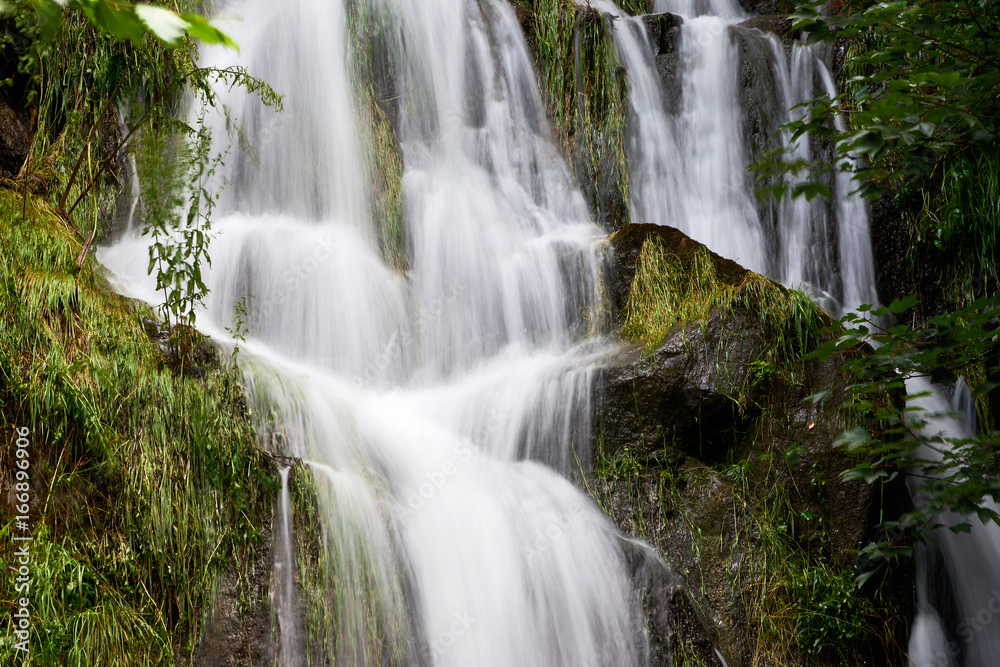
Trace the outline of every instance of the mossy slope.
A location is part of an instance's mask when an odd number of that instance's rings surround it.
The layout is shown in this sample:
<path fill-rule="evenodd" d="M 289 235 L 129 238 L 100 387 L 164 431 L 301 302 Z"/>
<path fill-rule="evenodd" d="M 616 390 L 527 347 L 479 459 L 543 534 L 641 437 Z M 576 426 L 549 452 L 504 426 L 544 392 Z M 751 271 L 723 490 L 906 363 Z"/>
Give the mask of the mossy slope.
<path fill-rule="evenodd" d="M 30 427 L 32 559 L 32 633 L 29 656 L 14 653 L 10 623 L 14 593 L 10 576 L 0 582 L 4 615 L 0 662 L 36 665 L 142 665 L 183 664 L 192 659 L 222 574 L 237 582 L 243 613 L 266 606 L 259 583 L 268 577 L 255 553 L 270 522 L 270 503 L 276 493 L 271 465 L 257 450 L 238 375 L 230 368 L 217 368 L 196 381 L 170 369 L 162 352 L 144 333 L 142 318 L 148 310 L 114 293 L 91 259 L 76 271 L 80 245 L 45 202 L 7 190 L 0 190 L 0 425 L 5 443 L 0 455 L 0 487 L 13 488 L 15 427 Z M 3 495 L 2 533 L 15 532 L 13 498 Z M 0 543 L 3 560 L 8 563 L 13 543 L 7 536 Z"/>

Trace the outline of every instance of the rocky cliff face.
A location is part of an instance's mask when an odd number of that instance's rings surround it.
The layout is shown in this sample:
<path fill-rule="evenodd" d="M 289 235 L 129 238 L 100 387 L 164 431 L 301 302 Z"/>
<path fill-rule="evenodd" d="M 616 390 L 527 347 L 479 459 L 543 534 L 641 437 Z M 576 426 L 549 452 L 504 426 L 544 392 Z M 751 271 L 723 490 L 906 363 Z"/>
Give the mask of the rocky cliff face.
<path fill-rule="evenodd" d="M 902 634 L 912 613 L 912 571 L 898 570 L 881 582 L 881 589 L 855 594 L 851 580 L 866 564 L 857 561 L 857 550 L 871 540 L 879 519 L 905 509 L 909 498 L 901 484 L 878 487 L 841 479 L 841 472 L 852 465 L 852 458 L 832 443 L 845 424 L 838 410 L 845 386 L 839 360 L 802 363 L 772 355 L 783 335 L 780 318 L 769 316 L 761 300 L 739 298 L 740 292 L 761 278 L 709 252 L 674 229 L 635 224 L 609 238 L 613 299 L 621 322 L 631 316 L 633 290 L 639 290 L 646 245 L 657 244 L 688 273 L 703 271 L 695 259 L 709 256 L 716 290 L 731 289 L 734 296 L 710 308 L 702 319 L 678 321 L 656 340 L 626 340 L 606 361 L 599 375 L 600 390 L 595 410 L 596 435 L 595 494 L 624 532 L 653 546 L 669 573 L 642 582 L 652 603 L 651 626 L 660 618 L 675 661 L 690 653 L 708 664 L 717 664 L 716 648 L 730 665 L 823 663 L 837 656 L 880 664 L 902 664 L 892 633 L 874 629 L 875 618 L 887 621 Z M 825 625 L 808 611 L 815 596 L 841 599 Z M 664 612 L 659 606 L 698 609 L 694 624 L 680 612 Z M 770 293 L 791 300 L 794 294 L 767 280 Z M 824 401 L 812 402 L 806 397 L 829 388 Z M 813 630 L 812 645 L 802 638 Z"/>

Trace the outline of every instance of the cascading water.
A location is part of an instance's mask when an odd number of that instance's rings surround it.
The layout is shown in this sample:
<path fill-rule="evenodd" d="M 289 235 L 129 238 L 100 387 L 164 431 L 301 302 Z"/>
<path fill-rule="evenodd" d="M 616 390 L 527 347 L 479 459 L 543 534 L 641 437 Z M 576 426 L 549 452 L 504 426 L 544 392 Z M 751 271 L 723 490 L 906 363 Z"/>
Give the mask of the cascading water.
<path fill-rule="evenodd" d="M 302 637 L 299 621 L 299 612 L 294 589 L 295 555 L 292 539 L 292 525 L 291 504 L 288 483 L 290 468 L 285 466 L 280 469 L 281 488 L 278 503 L 278 519 L 274 566 L 276 581 L 273 592 L 272 606 L 275 610 L 279 629 L 279 661 L 281 665 L 301 664 L 303 657 L 300 653 Z"/>
<path fill-rule="evenodd" d="M 685 17 L 680 49 L 684 67 L 681 111 L 675 116 L 665 110 L 665 95 L 646 30 L 640 19 L 627 17 L 611 0 L 576 0 L 579 5 L 590 6 L 612 17 L 617 51 L 629 76 L 630 106 L 633 120 L 629 145 L 631 207 L 633 221 L 674 226 L 720 254 L 736 260 L 755 271 L 767 273 L 767 256 L 763 232 L 748 184 L 735 73 L 736 51 L 727 29 L 731 21 L 743 14 L 737 5 L 720 0 L 713 4 L 719 15 L 693 18 L 693 6 L 674 8 Z M 669 7 L 657 7 L 657 11 L 669 11 Z"/>
<path fill-rule="evenodd" d="M 632 122 L 629 152 L 632 221 L 674 226 L 724 256 L 789 285 L 809 291 L 833 312 L 875 302 L 872 252 L 864 203 L 854 192 L 850 171 L 837 172 L 831 187 L 834 203 L 800 198 L 780 204 L 774 222 L 761 218 L 748 170 L 752 157 L 745 134 L 745 110 L 739 105 L 740 53 L 735 26 L 747 16 L 733 0 L 657 0 L 655 11 L 673 13 L 683 18 L 679 46 L 681 76 L 679 109 L 671 114 L 664 101 L 672 92 L 664 90 L 654 60 L 654 53 L 642 18 L 630 18 L 610 0 L 576 0 L 615 18 L 612 22 L 618 55 L 628 73 Z M 777 100 L 771 105 L 778 112 L 766 120 L 772 133 L 783 123 L 801 117 L 802 110 L 788 110 L 816 94 L 818 85 L 827 93 L 836 94 L 833 78 L 821 57 L 821 47 L 796 43 L 788 50 L 777 36 L 755 32 L 753 39 L 763 40 L 770 55 L 774 85 L 765 91 Z M 809 136 L 792 141 L 789 131 L 780 133 L 780 144 L 795 160 L 811 158 Z M 789 186 L 803 181 L 802 177 L 790 177 Z"/>
<path fill-rule="evenodd" d="M 833 205 L 799 198 L 779 205 L 775 233 L 769 235 L 751 202 L 745 175 L 749 156 L 743 145 L 742 113 L 736 106 L 736 51 L 730 28 L 744 17 L 738 6 L 723 1 L 657 0 L 656 12 L 671 12 L 684 17 L 680 46 L 682 73 L 680 113 L 671 115 L 666 108 L 650 42 L 641 19 L 630 18 L 609 0 L 576 0 L 618 18 L 612 22 L 618 54 L 629 74 L 634 137 L 629 146 L 633 220 L 676 226 L 715 251 L 795 287 L 805 288 L 833 313 L 878 301 L 866 205 L 855 192 L 850 169 L 837 169 L 832 180 Z M 1000 625 L 992 621 L 1000 609 L 1000 588 L 984 586 L 982 582 L 1000 582 L 1000 528 L 974 520 L 972 533 L 959 535 L 940 530 L 939 547 L 922 547 L 918 557 L 918 608 L 908 651 L 915 667 L 982 666 L 994 664 L 1000 652 Z M 789 111 L 771 126 L 800 118 L 804 110 L 792 108 L 820 91 L 835 97 L 839 90 L 817 47 L 796 43 L 788 49 L 775 35 L 762 35 L 772 54 L 774 83 L 780 109 Z M 930 583 L 932 556 L 938 550 L 951 583 L 957 618 L 942 621 Z M 808 135 L 793 141 L 789 132 L 781 131 L 781 145 L 795 159 L 807 161 L 814 157 Z M 911 381 L 910 393 L 930 392 L 930 396 L 914 403 L 936 414 L 947 411 L 940 390 Z M 968 425 L 949 418 L 927 426 L 957 438 L 968 433 Z M 788 183 L 792 187 L 806 178 L 792 176 Z M 961 517 L 941 517 L 945 523 L 958 523 Z M 833 119 L 840 131 L 846 126 L 842 117 Z"/>
<path fill-rule="evenodd" d="M 985 667 L 995 664 L 1000 652 L 1000 623 L 996 619 L 1000 609 L 1000 528 L 994 522 L 984 523 L 975 517 L 964 517 L 949 513 L 937 518 L 945 527 L 968 521 L 972 527 L 968 533 L 954 533 L 946 529 L 937 530 L 931 543 L 920 545 L 917 555 L 917 611 L 909 644 L 909 655 L 914 667 Z M 909 407 L 921 410 L 921 417 L 927 421 L 921 432 L 930 439 L 938 435 L 959 440 L 975 433 L 974 411 L 966 409 L 972 398 L 963 382 L 954 389 L 954 399 L 949 400 L 941 390 L 923 378 L 907 380 L 907 392 L 917 398 L 910 399 Z M 932 585 L 942 566 L 946 570 L 950 590 Z M 917 453 L 922 459 L 935 460 L 939 456 L 927 444 Z M 911 478 L 911 490 L 916 502 L 920 503 L 920 483 Z M 946 617 L 945 611 L 954 608 L 954 618 Z"/>
<path fill-rule="evenodd" d="M 328 582 L 338 610 L 334 644 L 319 647 L 347 664 L 525 665 L 639 665 L 645 657 L 641 615 L 614 527 L 566 478 L 587 467 L 592 362 L 587 337 L 599 327 L 600 298 L 595 240 L 600 237 L 561 157 L 549 141 L 545 114 L 518 22 L 503 0 L 368 0 L 367 7 L 387 15 L 401 110 L 398 133 L 404 160 L 403 193 L 412 269 L 405 278 L 388 267 L 378 249 L 364 176 L 365 152 L 356 120 L 343 2 L 306 0 L 279 7 L 265 0 L 247 0 L 232 8 L 245 18 L 230 29 L 241 46 L 240 63 L 286 95 L 286 112 L 277 115 L 235 90 L 224 95 L 256 154 L 230 156 L 224 176 L 230 181 L 217 210 L 208 283 L 213 291 L 198 326 L 222 340 L 238 301 L 246 300 L 250 334 L 241 359 L 264 428 L 280 429 L 287 451 L 310 467 L 323 514 L 322 531 L 335 578 Z M 632 133 L 629 148 L 632 220 L 673 225 L 722 254 L 793 286 L 807 288 L 835 311 L 876 300 L 867 217 L 845 171 L 833 176 L 834 205 L 798 200 L 780 206 L 773 221 L 760 213 L 746 169 L 750 158 L 739 99 L 735 25 L 746 16 L 732 0 L 657 0 L 656 9 L 681 15 L 681 104 L 668 112 L 645 27 L 607 0 L 577 0 L 619 18 L 612 23 L 619 56 L 629 74 Z M 822 89 L 837 89 L 818 49 L 760 34 L 771 54 L 778 124 L 794 118 L 784 111 Z M 146 272 L 146 240 L 133 235 L 101 251 L 101 260 L 119 274 L 122 289 L 156 303 Z M 291 542 L 288 525 L 280 525 L 282 666 L 303 664 L 307 650 L 290 604 Z M 931 666 L 944 638 L 925 587 L 911 650 Z M 967 666 L 985 665 L 998 652 L 994 633 L 985 632 L 963 649 Z M 777 141 L 797 157 L 810 158 L 810 141 L 781 134 Z M 233 54 L 206 48 L 204 64 L 229 65 Z M 988 602 L 970 592 L 960 612 L 971 617 Z M 960 573 L 967 541 L 944 553 Z M 290 516 L 283 470 L 282 521 Z"/>
<path fill-rule="evenodd" d="M 388 268 L 378 252 L 363 179 L 364 154 L 353 107 L 344 13 L 342 3 L 306 0 L 281 8 L 265 0 L 249 0 L 233 8 L 246 18 L 231 29 L 241 46 L 240 62 L 287 96 L 285 114 L 275 115 L 234 90 L 223 97 L 236 116 L 244 119 L 259 162 L 238 153 L 227 160 L 228 188 L 216 212 L 207 308 L 198 326 L 223 340 L 237 301 L 246 297 L 249 337 L 240 354 L 262 427 L 278 429 L 288 454 L 306 461 L 317 489 L 338 625 L 321 649 L 347 664 L 524 665 L 639 665 L 646 655 L 641 613 L 614 525 L 566 477 L 587 466 L 591 382 L 588 335 L 599 321 L 597 229 L 549 137 L 545 114 L 519 25 L 510 7 L 500 0 L 371 1 L 369 8 L 387 15 L 402 100 L 399 134 L 404 160 L 403 193 L 412 267 L 406 279 Z M 146 240 L 132 236 L 101 252 L 101 259 L 135 296 L 156 300 L 145 274 Z M 315 647 L 289 647 L 296 637 L 282 636 L 287 663 L 296 665 Z M 205 64 L 230 64 L 232 53 L 205 49 Z"/>

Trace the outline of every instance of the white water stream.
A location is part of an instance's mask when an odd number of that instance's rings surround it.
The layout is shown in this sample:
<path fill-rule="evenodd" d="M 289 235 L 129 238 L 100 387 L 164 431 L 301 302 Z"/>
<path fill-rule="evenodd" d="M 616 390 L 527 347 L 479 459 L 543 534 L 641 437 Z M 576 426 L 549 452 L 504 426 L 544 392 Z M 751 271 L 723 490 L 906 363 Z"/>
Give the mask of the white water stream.
<path fill-rule="evenodd" d="M 741 54 L 736 26 L 748 17 L 735 0 L 656 0 L 656 12 L 669 12 L 682 17 L 679 45 L 680 91 L 665 90 L 655 63 L 655 53 L 642 19 L 629 17 L 610 0 L 575 0 L 614 18 L 616 48 L 628 75 L 633 124 L 628 145 L 632 222 L 674 226 L 724 256 L 788 285 L 806 290 L 834 313 L 878 300 L 874 288 L 874 265 L 865 203 L 855 194 L 850 171 L 837 172 L 831 185 L 833 202 L 800 198 L 780 203 L 775 222 L 761 220 L 748 167 L 752 159 L 745 134 L 745 113 L 739 101 Z M 753 38 L 767 43 L 774 85 L 767 93 L 776 99 L 759 101 L 781 111 L 768 131 L 775 132 L 780 123 L 800 118 L 803 110 L 791 108 L 821 92 L 836 94 L 836 86 L 819 47 L 796 43 L 788 49 L 776 35 L 756 32 Z M 809 135 L 792 142 L 790 132 L 780 133 L 780 143 L 793 159 L 811 159 Z M 678 111 L 670 114 L 663 100 L 679 92 Z M 787 178 L 790 187 L 806 179 L 803 174 Z"/>
<path fill-rule="evenodd" d="M 343 0 L 299 0 L 279 6 L 266 0 L 244 0 L 227 9 L 243 18 L 231 25 L 241 54 L 205 48 L 202 64 L 226 66 L 235 59 L 286 95 L 286 112 L 277 115 L 235 89 L 223 94 L 257 155 L 233 154 L 224 171 L 229 183 L 215 216 L 209 300 L 198 327 L 224 341 L 238 301 L 247 296 L 249 337 L 241 358 L 261 425 L 281 432 L 286 454 L 306 460 L 316 482 L 337 610 L 336 642 L 319 648 L 345 664 L 412 664 L 538 667 L 646 664 L 642 618 L 614 526 L 568 479 L 588 466 L 593 356 L 601 303 L 595 242 L 604 234 L 590 221 L 586 205 L 550 137 L 534 71 L 515 14 L 504 0 L 368 0 L 369 9 L 387 15 L 401 111 L 397 131 L 404 159 L 403 196 L 411 269 L 404 278 L 385 264 L 378 249 L 365 178 L 366 151 L 358 128 Z M 629 77 L 633 125 L 629 151 L 633 221 L 676 226 L 721 254 L 813 294 L 835 311 L 876 300 L 867 217 L 845 173 L 835 176 L 833 206 L 798 201 L 780 206 L 775 224 L 761 218 L 747 171 L 749 158 L 738 92 L 739 51 L 733 28 L 745 16 L 733 0 L 658 0 L 656 9 L 682 15 L 680 111 L 668 114 L 646 29 L 607 0 L 577 0 L 615 16 L 616 45 Z M 771 50 L 777 102 L 784 109 L 835 84 L 817 49 L 762 36 Z M 279 533 L 282 582 L 278 601 L 282 667 L 303 665 L 307 651 L 289 594 L 290 508 L 284 470 Z M 146 273 L 148 240 L 132 235 L 99 253 L 126 293 L 158 303 Z M 809 158 L 809 140 L 781 142 L 799 157 Z"/>
<path fill-rule="evenodd" d="M 993 667 L 1000 653 L 1000 527 L 993 523 L 983 523 L 977 518 L 948 513 L 937 518 L 945 527 L 967 521 L 972 525 L 969 533 L 956 533 L 944 528 L 938 530 L 928 545 L 919 545 L 917 557 L 917 612 L 908 647 L 913 667 Z M 969 409 L 971 397 L 964 383 L 960 383 L 952 400 L 925 379 L 909 379 L 907 383 L 907 392 L 918 397 L 910 400 L 909 406 L 924 411 L 918 414 L 927 422 L 922 430 L 924 437 L 965 438 L 975 434 L 975 409 Z M 940 460 L 940 456 L 926 444 L 917 455 L 926 460 Z M 911 479 L 911 490 L 916 502 L 920 501 L 919 483 Z M 949 586 L 943 586 L 939 578 L 946 570 Z"/>
<path fill-rule="evenodd" d="M 640 611 L 615 528 L 592 501 L 567 479 L 588 465 L 591 367 L 588 337 L 599 300 L 596 242 L 601 236 L 550 137 L 532 66 L 514 13 L 503 0 L 372 0 L 370 8 L 388 15 L 402 108 L 398 131 L 404 159 L 403 194 L 412 268 L 404 278 L 386 266 L 379 253 L 363 175 L 365 158 L 348 74 L 352 57 L 341 0 L 305 0 L 281 7 L 267 0 L 248 0 L 230 8 L 244 17 L 231 28 L 241 47 L 238 61 L 286 96 L 286 112 L 276 115 L 236 90 L 223 94 L 234 115 L 244 120 L 260 163 L 238 153 L 227 159 L 228 187 L 215 216 L 207 310 L 198 317 L 199 328 L 224 340 L 238 300 L 247 296 L 249 339 L 240 351 L 258 418 L 281 433 L 288 454 L 307 461 L 316 483 L 338 617 L 327 652 L 345 664 L 413 664 L 542 667 L 644 663 L 645 648 Z M 128 292 L 156 303 L 146 271 L 146 239 L 130 236 L 99 254 Z M 282 666 L 301 665 L 306 650 L 282 633 Z M 230 64 L 234 53 L 205 48 L 203 64 Z M 281 626 L 295 627 L 294 611 L 277 609 Z M 281 524 L 289 519 L 284 492 Z"/>

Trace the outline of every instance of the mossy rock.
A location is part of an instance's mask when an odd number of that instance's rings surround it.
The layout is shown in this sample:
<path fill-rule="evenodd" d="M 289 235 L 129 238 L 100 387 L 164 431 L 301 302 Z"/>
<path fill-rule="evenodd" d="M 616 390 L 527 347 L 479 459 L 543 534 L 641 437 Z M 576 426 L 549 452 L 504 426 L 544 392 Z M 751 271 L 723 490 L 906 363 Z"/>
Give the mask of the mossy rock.
<path fill-rule="evenodd" d="M 899 479 L 881 487 L 843 479 L 841 473 L 859 461 L 832 443 L 846 425 L 838 408 L 845 397 L 843 358 L 803 362 L 802 356 L 817 345 L 831 319 L 802 293 L 789 290 L 716 255 L 675 229 L 635 224 L 608 237 L 612 296 L 618 309 L 623 344 L 607 357 L 598 371 L 594 416 L 597 429 L 592 486 L 599 501 L 626 534 L 649 542 L 680 576 L 717 647 L 730 665 L 840 664 L 857 660 L 871 664 L 903 664 L 900 651 L 912 612 L 913 571 L 902 567 L 859 594 L 852 581 L 865 565 L 857 559 L 858 550 L 874 538 L 875 525 L 908 509 L 908 494 Z M 816 603 L 837 608 L 825 621 L 815 610 Z M 808 396 L 829 388 L 825 401 L 807 401 Z M 812 643 L 797 643 L 800 626 Z M 841 649 L 823 639 L 827 635 L 840 638 Z"/>

